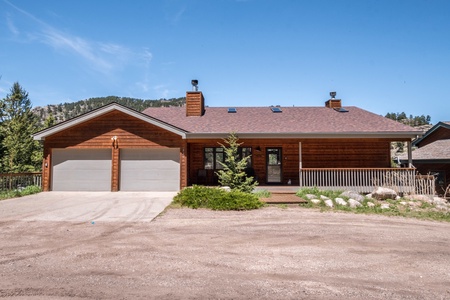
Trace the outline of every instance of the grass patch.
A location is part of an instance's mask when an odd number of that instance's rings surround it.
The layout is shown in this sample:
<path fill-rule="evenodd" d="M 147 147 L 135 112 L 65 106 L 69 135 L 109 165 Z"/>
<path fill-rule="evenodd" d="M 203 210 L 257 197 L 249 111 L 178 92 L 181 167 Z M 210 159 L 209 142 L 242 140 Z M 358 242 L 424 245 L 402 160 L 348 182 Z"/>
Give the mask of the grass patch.
<path fill-rule="evenodd" d="M 2 200 L 20 197 L 35 194 L 41 192 L 41 187 L 37 186 L 28 186 L 28 187 L 18 190 L 5 191 L 1 191 L 0 194 L 0 200 Z"/>
<path fill-rule="evenodd" d="M 253 191 L 253 194 L 257 196 L 259 198 L 270 198 L 271 196 L 271 192 L 267 190 L 263 189 L 264 190 L 259 190 Z"/>
<path fill-rule="evenodd" d="M 434 204 L 423 201 L 413 201 L 402 198 L 398 200 L 389 199 L 385 201 L 378 201 L 374 199 L 365 198 L 361 203 L 361 205 L 354 208 L 346 205 L 338 205 L 334 200 L 333 202 L 334 206 L 332 208 L 325 205 L 324 200 L 320 199 L 321 194 L 333 200 L 338 197 L 348 201 L 348 197 L 340 196 L 341 191 L 322 191 L 316 188 L 302 188 L 295 194 L 308 202 L 299 205 L 306 208 L 316 208 L 323 212 L 330 211 L 340 211 L 352 213 L 369 214 L 376 214 L 388 216 L 397 216 L 409 218 L 443 221 L 450 222 L 450 212 L 446 211 L 438 210 Z M 308 199 L 307 194 L 315 195 L 317 197 L 318 203 L 314 203 L 312 199 Z M 389 204 L 389 208 L 382 208 L 382 204 Z M 401 204 L 402 201 L 407 202 L 406 206 Z M 413 205 L 410 205 L 411 201 Z"/>
<path fill-rule="evenodd" d="M 213 188 L 195 185 L 184 189 L 175 196 L 173 203 L 196 209 L 199 208 L 206 208 L 214 210 L 245 210 L 256 209 L 265 205 L 263 204 L 256 195 L 235 190 L 230 191 L 228 192 L 220 188 Z"/>

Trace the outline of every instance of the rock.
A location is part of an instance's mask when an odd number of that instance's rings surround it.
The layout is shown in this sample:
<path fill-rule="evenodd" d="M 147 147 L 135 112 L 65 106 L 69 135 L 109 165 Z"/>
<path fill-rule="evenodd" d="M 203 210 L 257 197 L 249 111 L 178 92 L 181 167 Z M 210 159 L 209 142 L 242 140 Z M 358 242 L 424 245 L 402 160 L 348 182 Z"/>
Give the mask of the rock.
<path fill-rule="evenodd" d="M 348 200 L 349 205 L 351 208 L 355 208 L 363 205 L 359 202 L 351 198 L 351 199 Z"/>
<path fill-rule="evenodd" d="M 346 206 L 347 204 L 347 203 L 344 199 L 340 198 L 335 198 L 335 203 L 339 205 Z"/>
<path fill-rule="evenodd" d="M 373 199 L 374 198 L 378 200 L 396 199 L 397 195 L 397 194 L 394 190 L 387 188 L 382 187 L 378 187 L 378 188 L 372 192 Z"/>
<path fill-rule="evenodd" d="M 315 204 L 319 204 L 321 201 L 322 200 L 316 199 L 311 199 L 310 201 Z"/>
<path fill-rule="evenodd" d="M 351 198 L 359 202 L 362 202 L 364 200 L 364 196 L 363 196 L 356 192 L 352 191 L 346 191 L 342 193 L 341 192 L 340 197 L 346 197 Z"/>
<path fill-rule="evenodd" d="M 447 211 L 448 209 L 448 207 L 444 205 L 436 205 L 436 209 L 440 210 L 441 211 Z"/>
<path fill-rule="evenodd" d="M 324 200 L 328 200 L 329 198 L 323 195 L 320 195 L 320 199 Z"/>
<path fill-rule="evenodd" d="M 380 208 L 383 209 L 389 209 L 390 207 L 391 206 L 387 203 L 382 203 L 384 204 L 381 204 Z"/>
<path fill-rule="evenodd" d="M 367 206 L 373 208 L 371 207 L 375 207 L 375 204 L 372 202 L 367 202 Z"/>
<path fill-rule="evenodd" d="M 306 194 L 305 197 L 310 200 L 313 199 L 317 199 L 317 196 L 313 194 Z"/>
<path fill-rule="evenodd" d="M 230 192 L 231 190 L 232 189 L 228 186 L 222 186 L 221 189 L 226 190 L 224 191 Z"/>
<path fill-rule="evenodd" d="M 407 202 L 403 201 L 399 202 L 400 205 L 406 206 L 407 204 Z"/>
<path fill-rule="evenodd" d="M 373 198 L 372 193 L 370 193 L 365 196 L 365 197 L 369 199 L 372 199 Z"/>
<path fill-rule="evenodd" d="M 333 206 L 333 201 L 330 199 L 328 199 L 324 201 L 325 205 L 328 207 L 332 208 L 334 205 Z"/>
<path fill-rule="evenodd" d="M 430 202 L 436 205 L 447 205 L 447 200 L 439 197 L 433 197 L 432 201 Z"/>
<path fill-rule="evenodd" d="M 396 201 L 397 199 L 397 201 L 401 199 L 401 197 L 397 195 L 395 198 Z"/>
<path fill-rule="evenodd" d="M 424 195 L 409 195 L 405 196 L 406 199 L 411 200 L 421 201 L 425 202 L 432 203 L 433 199 L 431 197 Z"/>

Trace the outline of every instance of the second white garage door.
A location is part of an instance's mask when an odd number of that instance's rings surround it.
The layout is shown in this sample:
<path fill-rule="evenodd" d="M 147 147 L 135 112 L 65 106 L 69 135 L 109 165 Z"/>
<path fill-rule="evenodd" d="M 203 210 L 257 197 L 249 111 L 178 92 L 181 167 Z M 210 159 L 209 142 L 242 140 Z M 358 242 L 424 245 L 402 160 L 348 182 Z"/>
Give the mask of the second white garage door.
<path fill-rule="evenodd" d="M 121 161 L 120 168 L 120 191 L 178 191 L 180 186 L 180 152 L 179 148 L 171 148 L 169 149 L 120 149 L 120 156 Z"/>

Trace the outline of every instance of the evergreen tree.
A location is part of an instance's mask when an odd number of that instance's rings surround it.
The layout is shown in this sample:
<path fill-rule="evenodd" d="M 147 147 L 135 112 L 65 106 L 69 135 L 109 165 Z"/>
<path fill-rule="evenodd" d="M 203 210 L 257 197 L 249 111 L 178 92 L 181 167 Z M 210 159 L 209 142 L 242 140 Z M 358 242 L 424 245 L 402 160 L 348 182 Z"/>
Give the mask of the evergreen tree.
<path fill-rule="evenodd" d="M 0 129 L 2 138 L 1 143 L 2 148 L 1 167 L 1 172 L 11 173 L 14 172 L 26 172 L 38 170 L 41 162 L 39 157 L 40 147 L 39 143 L 33 140 L 32 135 L 36 130 L 37 119 L 32 111 L 31 102 L 28 97 L 28 93 L 16 81 L 11 89 L 9 94 L 5 98 L 0 101 L 0 106 L 1 110 L 0 117 Z"/>
<path fill-rule="evenodd" d="M 248 159 L 251 157 L 249 156 L 242 158 L 239 157 L 238 148 L 243 143 L 238 143 L 238 138 L 235 133 L 231 133 L 228 138 L 224 139 L 225 143 L 229 145 L 227 146 L 219 143 L 224 149 L 225 159 L 224 163 L 220 162 L 224 169 L 218 171 L 217 174 L 219 179 L 219 183 L 223 186 L 229 186 L 233 190 L 238 190 L 244 192 L 251 193 L 254 188 L 258 184 L 253 177 L 248 177 L 245 171 L 247 167 Z"/>

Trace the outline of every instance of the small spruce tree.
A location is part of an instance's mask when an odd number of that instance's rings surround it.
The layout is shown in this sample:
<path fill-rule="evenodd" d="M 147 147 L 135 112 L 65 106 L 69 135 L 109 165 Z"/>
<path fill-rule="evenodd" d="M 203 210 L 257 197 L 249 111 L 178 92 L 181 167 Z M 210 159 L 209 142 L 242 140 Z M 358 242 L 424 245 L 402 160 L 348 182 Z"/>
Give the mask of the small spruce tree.
<path fill-rule="evenodd" d="M 258 184 L 253 177 L 247 175 L 245 171 L 247 167 L 248 161 L 251 158 L 248 156 L 240 159 L 238 150 L 240 145 L 243 144 L 238 142 L 238 138 L 235 133 L 231 133 L 224 141 L 228 146 L 219 143 L 224 149 L 225 159 L 224 163 L 220 162 L 223 167 L 223 169 L 216 172 L 219 182 L 223 186 L 229 186 L 233 190 L 237 190 L 248 193 L 251 193 Z"/>

